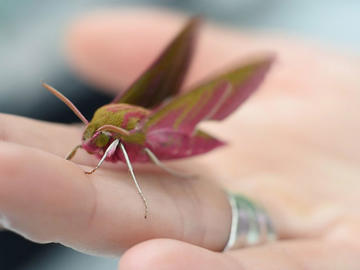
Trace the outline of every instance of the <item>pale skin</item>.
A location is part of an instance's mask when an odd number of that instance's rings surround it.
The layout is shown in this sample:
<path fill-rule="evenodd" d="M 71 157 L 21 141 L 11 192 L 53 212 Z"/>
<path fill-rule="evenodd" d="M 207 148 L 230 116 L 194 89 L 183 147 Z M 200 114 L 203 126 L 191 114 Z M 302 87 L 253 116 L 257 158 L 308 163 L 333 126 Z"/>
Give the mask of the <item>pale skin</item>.
<path fill-rule="evenodd" d="M 4 114 L 0 118 L 0 219 L 5 227 L 37 242 L 58 242 L 82 251 L 119 256 L 125 250 L 119 264 L 119 269 L 270 269 L 359 269 L 360 239 L 360 120 L 360 62 L 358 56 L 345 56 L 294 40 L 236 32 L 207 26 L 201 34 L 198 51 L 187 85 L 191 84 L 247 55 L 261 51 L 273 51 L 277 53 L 277 61 L 260 91 L 242 108 L 226 121 L 204 125 L 207 130 L 229 142 L 229 146 L 196 158 L 169 163 L 173 168 L 198 175 L 198 179 L 181 179 L 171 176 L 153 165 L 135 166 L 136 173 L 149 204 L 149 216 L 144 220 L 142 203 L 124 165 L 105 164 L 92 175 L 85 175 L 84 170 L 92 169 L 98 160 L 79 149 L 73 163 L 62 158 L 80 142 L 82 129 L 78 127 L 41 122 Z M 113 11 L 90 15 L 73 23 L 66 40 L 69 58 L 76 71 L 88 81 L 116 93 L 120 85 L 127 85 L 151 62 L 154 57 L 183 24 L 184 19 L 180 16 L 144 11 Z M 277 242 L 261 246 L 220 253 L 226 242 L 230 226 L 230 210 L 222 187 L 235 192 L 240 192 L 263 204 L 273 219 L 280 238 Z"/>

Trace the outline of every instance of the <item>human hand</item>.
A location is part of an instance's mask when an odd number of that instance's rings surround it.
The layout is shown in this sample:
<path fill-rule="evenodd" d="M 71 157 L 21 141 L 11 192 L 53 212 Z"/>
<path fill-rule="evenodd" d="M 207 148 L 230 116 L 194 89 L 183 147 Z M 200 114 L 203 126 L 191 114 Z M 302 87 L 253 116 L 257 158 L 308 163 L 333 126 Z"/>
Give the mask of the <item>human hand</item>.
<path fill-rule="evenodd" d="M 193 269 L 286 268 L 333 269 L 337 263 L 341 269 L 358 269 L 357 255 L 360 249 L 359 236 L 360 214 L 356 208 L 360 200 L 357 195 L 360 190 L 358 163 L 360 159 L 359 145 L 356 140 L 360 132 L 356 116 L 360 110 L 358 66 L 356 59 L 337 56 L 306 45 L 280 39 L 239 34 L 209 27 L 203 31 L 188 83 L 193 83 L 237 60 L 265 50 L 278 52 L 277 61 L 260 91 L 229 119 L 224 122 L 204 125 L 214 134 L 229 142 L 229 146 L 212 153 L 189 160 L 179 161 L 171 165 L 182 170 L 197 173 L 201 179 L 191 180 L 176 179 L 150 166 L 137 167 L 136 172 L 150 205 L 149 220 L 143 220 L 142 206 L 126 170 L 115 169 L 121 165 L 111 165 L 87 177 L 77 165 L 62 158 L 80 140 L 81 130 L 77 127 L 45 123 L 7 115 L 1 116 L 1 148 L 0 211 L 10 229 L 38 242 L 59 242 L 77 249 L 104 254 L 119 254 L 124 249 L 151 238 L 168 238 L 180 240 L 152 240 L 136 245 L 125 253 L 120 262 L 120 269 Z M 117 90 L 120 85 L 128 85 L 152 60 L 183 23 L 182 18 L 145 12 L 125 13 L 114 12 L 89 17 L 75 24 L 68 38 L 70 59 L 77 71 L 94 83 L 109 89 Z M 271 215 L 281 240 L 277 242 L 253 248 L 220 253 L 207 250 L 220 251 L 226 243 L 230 225 L 230 210 L 224 194 L 215 182 L 235 192 L 240 192 L 263 204 Z M 86 166 L 93 166 L 97 160 L 83 152 L 75 161 Z"/>

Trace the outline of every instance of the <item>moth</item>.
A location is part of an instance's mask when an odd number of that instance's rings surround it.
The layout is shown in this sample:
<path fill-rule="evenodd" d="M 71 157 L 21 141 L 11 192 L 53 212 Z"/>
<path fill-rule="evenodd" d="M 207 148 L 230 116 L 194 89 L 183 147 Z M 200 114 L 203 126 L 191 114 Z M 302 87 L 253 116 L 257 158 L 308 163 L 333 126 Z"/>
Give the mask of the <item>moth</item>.
<path fill-rule="evenodd" d="M 226 143 L 197 128 L 198 122 L 210 120 L 223 120 L 242 104 L 260 85 L 269 69 L 273 60 L 273 56 L 268 56 L 248 62 L 202 83 L 190 90 L 179 94 L 183 82 L 192 58 L 198 29 L 201 21 L 198 17 L 191 18 L 182 30 L 165 49 L 153 64 L 126 90 L 117 95 L 112 102 L 97 109 L 90 122 L 85 118 L 75 105 L 58 91 L 46 83 L 41 84 L 67 105 L 85 125 L 81 143 L 74 148 L 65 159 L 70 160 L 79 148 L 83 149 L 97 157 L 99 161 L 96 167 L 85 173 L 90 174 L 94 173 L 104 161 L 126 163 L 137 190 L 143 202 L 146 219 L 148 211 L 148 204 L 133 171 L 132 163 L 139 162 L 152 162 L 172 174 L 179 176 L 185 175 L 171 169 L 164 165 L 163 161 L 190 157 L 208 152 Z"/>

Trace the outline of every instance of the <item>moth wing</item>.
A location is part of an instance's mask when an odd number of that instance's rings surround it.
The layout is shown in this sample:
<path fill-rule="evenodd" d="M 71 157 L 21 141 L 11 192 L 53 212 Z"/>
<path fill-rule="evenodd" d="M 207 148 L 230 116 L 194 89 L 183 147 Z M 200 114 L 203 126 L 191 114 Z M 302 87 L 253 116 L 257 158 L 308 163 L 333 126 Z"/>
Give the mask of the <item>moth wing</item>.
<path fill-rule="evenodd" d="M 128 89 L 121 93 L 114 99 L 113 103 L 125 103 L 132 104 L 148 108 L 153 107 L 159 104 L 168 97 L 169 97 L 178 93 L 181 87 L 191 61 L 196 34 L 200 21 L 200 17 L 193 17 L 186 25 L 183 29 L 168 46 L 159 57 Z"/>
<path fill-rule="evenodd" d="M 273 61 L 273 57 L 269 57 L 264 59 L 254 61 L 241 66 L 229 72 L 223 74 L 210 81 L 195 88 L 193 90 L 173 99 L 169 102 L 161 106 L 150 115 L 143 127 L 144 131 L 149 132 L 153 130 L 158 130 L 166 128 L 171 128 L 175 130 L 187 132 L 192 132 L 198 123 L 205 120 L 222 120 L 230 114 L 246 100 L 256 90 L 263 80 Z"/>
<path fill-rule="evenodd" d="M 225 143 L 210 135 L 200 130 L 196 130 L 192 136 L 190 136 L 186 133 L 179 131 L 175 131 L 171 129 L 163 129 L 148 133 L 147 136 L 147 145 L 160 160 L 166 160 L 189 157 L 205 153 L 212 150 L 225 144 Z"/>

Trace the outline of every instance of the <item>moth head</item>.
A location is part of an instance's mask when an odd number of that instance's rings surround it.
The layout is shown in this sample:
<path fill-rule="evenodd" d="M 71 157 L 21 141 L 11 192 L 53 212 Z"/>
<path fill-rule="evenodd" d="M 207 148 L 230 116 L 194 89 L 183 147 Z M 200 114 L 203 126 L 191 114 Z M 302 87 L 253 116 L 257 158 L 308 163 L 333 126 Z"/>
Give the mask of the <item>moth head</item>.
<path fill-rule="evenodd" d="M 82 148 L 85 149 L 88 153 L 93 154 L 100 154 L 104 152 L 107 146 L 111 140 L 112 136 L 109 132 L 103 131 L 96 131 L 93 127 L 89 126 L 88 125 L 84 132 L 82 139 Z"/>
<path fill-rule="evenodd" d="M 83 134 L 83 139 L 82 137 L 83 143 L 89 143 L 97 147 L 101 148 L 106 146 L 109 142 L 112 136 L 111 133 L 104 131 L 97 131 L 97 129 L 90 125 L 88 125 Z"/>
<path fill-rule="evenodd" d="M 83 143 L 87 142 L 92 144 L 97 147 L 105 147 L 109 142 L 112 136 L 110 132 L 104 131 L 98 131 L 99 128 L 107 124 L 111 123 L 111 117 L 110 113 L 106 111 L 106 105 L 97 109 L 94 114 L 92 119 L 91 120 L 86 126 L 82 137 Z"/>
<path fill-rule="evenodd" d="M 104 131 L 98 131 L 98 128 L 102 126 L 95 121 L 91 121 L 86 127 L 83 133 L 82 139 L 83 143 L 84 144 L 88 144 L 94 146 L 92 147 L 102 148 L 106 146 L 112 138 L 112 134 L 110 132 Z"/>

